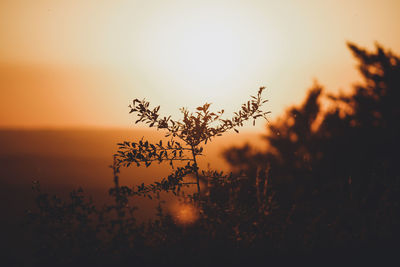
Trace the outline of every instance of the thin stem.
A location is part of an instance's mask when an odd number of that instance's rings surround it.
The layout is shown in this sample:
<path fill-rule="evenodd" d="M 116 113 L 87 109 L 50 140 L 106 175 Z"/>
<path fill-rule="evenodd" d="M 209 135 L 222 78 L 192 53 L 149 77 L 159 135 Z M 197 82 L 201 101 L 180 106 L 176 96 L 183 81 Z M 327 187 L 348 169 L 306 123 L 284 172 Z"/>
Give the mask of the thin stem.
<path fill-rule="evenodd" d="M 119 180 L 117 168 L 117 160 L 115 154 L 113 157 L 113 164 L 112 166 L 114 178 L 114 182 L 116 190 L 118 190 L 119 186 Z"/>
<path fill-rule="evenodd" d="M 197 160 L 196 159 L 195 148 L 192 144 L 191 147 L 191 149 L 194 163 L 196 168 L 195 167 L 196 181 L 197 185 L 198 195 L 200 198 L 200 180 L 198 170 Z"/>

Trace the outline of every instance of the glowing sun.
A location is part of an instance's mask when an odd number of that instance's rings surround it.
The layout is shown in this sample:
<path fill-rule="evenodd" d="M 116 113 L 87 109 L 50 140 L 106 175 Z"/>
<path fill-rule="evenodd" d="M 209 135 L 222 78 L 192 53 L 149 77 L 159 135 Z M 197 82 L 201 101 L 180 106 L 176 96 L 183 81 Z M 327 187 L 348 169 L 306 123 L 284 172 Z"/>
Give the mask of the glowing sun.
<path fill-rule="evenodd" d="M 265 28 L 253 11 L 249 12 L 239 7 L 229 9 L 225 7 L 203 8 L 190 6 L 178 10 L 166 9 L 152 15 L 150 20 L 143 28 L 143 33 L 138 40 L 142 40 L 141 56 L 143 65 L 158 79 L 150 81 L 155 84 L 160 81 L 158 86 L 173 88 L 175 93 L 190 101 L 194 99 L 200 103 L 205 101 L 216 102 L 230 94 L 232 89 L 251 80 L 255 81 L 254 75 L 259 72 L 261 65 L 270 59 L 271 53 L 266 53 L 269 49 L 267 40 L 273 38 L 272 30 L 266 35 Z"/>

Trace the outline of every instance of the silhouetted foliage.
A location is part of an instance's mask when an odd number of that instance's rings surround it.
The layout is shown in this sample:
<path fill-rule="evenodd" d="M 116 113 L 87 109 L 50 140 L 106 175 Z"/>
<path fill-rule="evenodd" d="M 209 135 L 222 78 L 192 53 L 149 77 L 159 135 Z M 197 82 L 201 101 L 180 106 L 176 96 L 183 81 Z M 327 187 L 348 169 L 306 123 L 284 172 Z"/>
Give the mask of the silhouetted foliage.
<path fill-rule="evenodd" d="M 113 265 L 175 265 L 179 264 L 203 266 L 249 265 L 254 261 L 285 264 L 287 260 L 297 262 L 300 256 L 323 257 L 327 259 L 357 257 L 357 264 L 375 255 L 386 254 L 380 262 L 395 254 L 398 245 L 400 218 L 399 210 L 400 176 L 397 168 L 399 145 L 399 107 L 396 103 L 400 88 L 400 59 L 377 44 L 377 52 L 369 52 L 352 44 L 348 46 L 360 63 L 359 68 L 364 79 L 363 84 L 357 85 L 352 93 L 334 95 L 325 93 L 321 85 L 315 85 L 300 106 L 291 107 L 282 118 L 268 124 L 265 137 L 267 152 L 259 152 L 248 145 L 227 150 L 225 156 L 232 166 L 235 173 L 227 175 L 217 171 L 199 171 L 195 158 L 203 152 L 200 144 L 228 130 L 242 125 L 244 120 L 256 117 L 261 103 L 261 89 L 255 98 L 230 120 L 220 119 L 222 112 L 210 113 L 208 103 L 193 114 L 183 109 L 183 121 L 175 121 L 168 117 L 159 118 L 159 107 L 150 110 L 148 101 L 134 100 L 131 110 L 139 115 L 138 121 L 166 131 L 173 139 L 166 143 L 151 143 L 145 140 L 121 143 L 113 165 L 115 185 L 110 191 L 114 201 L 99 208 L 84 196 L 82 191 L 74 191 L 66 201 L 39 191 L 37 197 L 38 209 L 29 214 L 38 239 L 36 265 L 50 264 Z M 184 177 L 193 174 L 206 183 L 202 195 L 184 200 L 195 207 L 199 218 L 189 224 L 181 225 L 159 205 L 156 218 L 145 223 L 137 223 L 131 200 L 141 196 L 169 190 L 177 194 L 184 183 Z M 169 177 L 154 184 L 131 187 L 118 185 L 119 167 L 146 165 L 164 161 L 172 163 L 181 161 L 190 162 L 182 167 L 176 167 Z M 326 104 L 329 108 L 324 110 L 321 103 Z"/>
<path fill-rule="evenodd" d="M 223 230 L 213 224 L 228 219 L 234 212 L 233 207 L 229 205 L 230 194 L 224 194 L 227 198 L 216 195 L 218 188 L 234 190 L 239 185 L 240 176 L 227 175 L 221 172 L 199 170 L 196 157 L 203 152 L 202 144 L 232 129 L 237 132 L 244 122 L 252 119 L 254 125 L 256 118 L 265 117 L 269 112 L 261 111 L 261 106 L 267 101 L 262 98 L 262 93 L 265 88 L 261 87 L 256 96 L 252 96 L 231 119 L 222 119 L 223 110 L 215 113 L 209 110 L 210 104 L 198 107 L 196 113 L 191 113 L 186 109 L 182 108 L 183 120 L 179 121 L 167 117 L 159 118 L 159 106 L 151 110 L 147 101 L 135 99 L 130 107 L 132 113 L 137 113 L 139 118 L 136 123 L 143 122 L 150 127 L 166 130 L 166 137 L 170 137 L 170 141 L 153 143 L 143 139 L 136 142 L 124 142 L 118 144 L 118 151 L 114 156 L 113 169 L 115 186 L 108 191 L 114 201 L 99 208 L 95 206 L 91 200 L 86 200 L 82 190 L 71 192 L 69 199 L 64 200 L 55 195 L 51 196 L 46 193 L 41 193 L 38 182 L 33 185 L 37 193 L 37 211 L 28 214 L 40 244 L 37 251 L 37 264 L 63 264 L 67 265 L 80 263 L 99 264 L 127 264 L 133 259 L 140 264 L 168 263 L 176 257 L 182 257 L 180 247 L 183 242 L 191 242 L 189 236 L 184 235 L 184 231 L 169 215 L 164 213 L 160 203 L 157 214 L 158 219 L 146 223 L 138 224 L 134 215 L 135 207 L 130 204 L 133 197 L 146 196 L 150 198 L 162 191 L 178 194 L 184 185 L 197 184 L 198 193 L 186 200 L 199 208 L 204 218 L 203 225 L 195 235 L 196 238 L 220 235 L 224 238 L 223 244 L 232 246 L 237 234 L 229 228 Z M 124 186 L 119 184 L 120 167 L 129 167 L 132 163 L 136 168 L 142 165 L 149 167 L 154 161 L 159 163 L 167 161 L 173 168 L 172 174 L 158 182 L 148 185 Z M 205 196 L 200 196 L 200 179 L 206 183 L 209 190 Z M 150 253 L 154 250 L 163 255 L 161 259 L 152 259 Z M 195 174 L 196 183 L 185 182 L 184 177 Z M 174 167 L 174 162 L 188 162 L 182 167 Z M 195 249 L 189 253 L 197 254 L 202 251 Z M 207 204 L 214 208 L 207 208 Z M 167 245 L 167 250 L 162 250 Z"/>
<path fill-rule="evenodd" d="M 143 122 L 150 127 L 154 127 L 158 130 L 166 130 L 165 137 L 171 137 L 170 141 L 163 145 L 162 140 L 153 144 L 146 140 L 141 140 L 138 142 L 127 142 L 119 143 L 119 150 L 114 156 L 114 162 L 113 166 L 116 188 L 110 191 L 113 194 L 118 194 L 122 192 L 126 195 L 130 196 L 135 195 L 145 195 L 151 197 L 150 193 L 165 191 L 179 192 L 182 186 L 193 184 L 182 180 L 190 174 L 194 174 L 196 178 L 197 194 L 200 195 L 200 179 L 214 179 L 200 174 L 196 156 L 200 156 L 203 150 L 202 143 L 206 144 L 214 138 L 232 129 L 238 133 L 237 128 L 243 126 L 243 123 L 252 119 L 254 125 L 257 118 L 263 117 L 265 120 L 268 113 L 261 110 L 262 105 L 267 101 L 262 98 L 262 93 L 265 87 L 260 87 L 256 96 L 251 96 L 251 100 L 241 106 L 241 110 L 235 113 L 231 119 L 223 119 L 222 117 L 224 110 L 213 112 L 209 111 L 210 104 L 208 103 L 196 108 L 197 112 L 191 113 L 185 108 L 180 108 L 183 115 L 183 120 L 174 120 L 170 117 L 161 117 L 159 114 L 160 105 L 150 110 L 150 103 L 145 100 L 134 99 L 132 105 L 130 105 L 130 113 L 136 113 L 138 117 L 135 123 Z M 171 175 L 154 184 L 137 186 L 137 189 L 124 186 L 121 188 L 118 182 L 118 175 L 121 166 L 128 167 L 133 163 L 138 167 L 144 164 L 147 168 L 155 161 L 159 163 L 167 160 L 173 168 L 173 161 L 187 161 L 186 166 L 177 168 Z"/>
<path fill-rule="evenodd" d="M 347 44 L 359 63 L 359 69 L 365 83 L 355 86 L 353 93 L 336 95 L 324 94 L 322 86 L 316 85 L 311 89 L 302 105 L 290 108 L 284 117 L 268 125 L 268 132 L 265 137 L 268 152 L 263 154 L 251 153 L 251 147 L 232 148 L 224 153 L 231 164 L 254 176 L 255 168 L 269 165 L 271 170 L 269 183 L 280 206 L 280 212 L 286 213 L 288 222 L 286 232 L 296 234 L 299 242 L 314 248 L 322 246 L 356 247 L 362 244 L 368 246 L 377 246 L 384 242 L 386 249 L 400 234 L 397 226 L 400 222 L 399 206 L 400 178 L 398 167 L 399 137 L 400 108 L 396 102 L 400 91 L 400 69 L 399 58 L 377 44 L 376 52 L 369 52 L 353 44 Z M 326 111 L 321 110 L 321 97 L 332 106 Z"/>

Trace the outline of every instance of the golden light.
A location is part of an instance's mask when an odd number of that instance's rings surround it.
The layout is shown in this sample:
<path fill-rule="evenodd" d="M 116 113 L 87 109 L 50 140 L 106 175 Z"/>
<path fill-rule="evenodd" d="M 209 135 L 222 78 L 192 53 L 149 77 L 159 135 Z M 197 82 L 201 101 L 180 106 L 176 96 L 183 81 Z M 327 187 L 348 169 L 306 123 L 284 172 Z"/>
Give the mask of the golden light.
<path fill-rule="evenodd" d="M 172 205 L 172 212 L 176 223 L 183 225 L 186 225 L 194 223 L 198 218 L 198 210 L 192 205 L 185 203 L 176 203 Z"/>
<path fill-rule="evenodd" d="M 179 118 L 178 107 L 186 107 L 192 109 L 207 102 L 213 103 L 212 108 L 225 110 L 228 115 L 240 108 L 240 104 L 256 91 L 260 86 L 267 86 L 268 108 L 275 117 L 287 106 L 300 102 L 315 77 L 328 90 L 346 89 L 359 77 L 353 59 L 345 45 L 345 41 L 352 41 L 362 46 L 372 48 L 375 40 L 390 48 L 400 47 L 400 35 L 393 34 L 393 27 L 400 24 L 399 8 L 400 1 L 388 0 L 375 1 L 355 0 L 343 2 L 306 0 L 302 1 L 191 0 L 113 1 L 56 1 L 52 0 L 30 1 L 1 0 L 0 5 L 0 16 L 4 22 L 0 27 L 1 42 L 0 47 L 0 126 L 31 127 L 58 127 L 86 125 L 127 127 L 132 122 L 126 108 L 133 98 L 147 98 L 152 104 L 161 106 L 163 114 Z M 257 130 L 265 130 L 262 125 Z"/>
<path fill-rule="evenodd" d="M 229 25 L 217 24 L 196 24 L 192 25 L 185 30 L 185 38 L 177 45 L 176 54 L 178 61 L 177 66 L 184 75 L 192 80 L 196 83 L 206 80 L 210 82 L 218 82 L 227 78 L 234 74 L 238 69 L 242 60 L 240 39 L 230 29 Z"/>
<path fill-rule="evenodd" d="M 195 106 L 208 102 L 226 106 L 227 95 L 232 97 L 239 92 L 237 88 L 246 88 L 245 84 L 259 80 L 256 77 L 268 61 L 272 66 L 278 47 L 274 44 L 279 40 L 276 29 L 261 22 L 261 15 L 247 6 L 242 5 L 236 6 L 232 5 L 222 6 L 214 5 L 212 9 L 207 5 L 185 5 L 178 9 L 165 7 L 161 10 L 156 10 L 149 14 L 147 20 L 141 26 L 141 30 L 135 33 L 135 58 L 139 60 L 144 73 L 153 73 L 157 79 L 151 79 L 149 85 L 154 88 L 169 88 L 169 92 L 180 96 L 180 99 L 185 99 L 186 106 Z M 243 97 L 249 94 L 244 92 Z M 170 97 L 170 94 L 164 97 Z"/>

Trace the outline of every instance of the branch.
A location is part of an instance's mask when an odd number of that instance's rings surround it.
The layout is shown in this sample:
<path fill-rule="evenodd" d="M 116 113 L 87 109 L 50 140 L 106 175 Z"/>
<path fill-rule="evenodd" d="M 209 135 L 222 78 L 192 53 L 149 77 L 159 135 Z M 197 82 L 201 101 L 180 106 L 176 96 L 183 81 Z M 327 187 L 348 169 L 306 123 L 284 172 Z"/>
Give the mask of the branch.
<path fill-rule="evenodd" d="M 152 162 L 156 162 L 160 163 L 164 161 L 169 161 L 172 166 L 172 161 L 188 161 L 193 160 L 190 155 L 184 152 L 192 152 L 191 148 L 182 147 L 180 143 L 172 140 L 167 142 L 165 147 L 160 139 L 159 143 L 153 144 L 143 139 L 138 142 L 129 142 L 119 143 L 119 149 L 114 156 L 116 162 L 116 167 L 123 166 L 128 167 L 132 163 L 136 163 L 137 167 L 144 163 L 146 167 L 150 166 Z M 200 155 L 202 150 L 196 150 L 196 155 Z"/>
<path fill-rule="evenodd" d="M 184 177 L 195 172 L 199 168 L 194 164 L 190 164 L 190 161 L 186 166 L 182 167 L 178 167 L 175 171 L 166 178 L 163 178 L 160 182 L 156 182 L 152 184 L 146 185 L 143 183 L 138 186 L 130 188 L 126 186 L 122 186 L 118 188 L 113 188 L 109 190 L 110 195 L 114 195 L 121 194 L 126 197 L 129 196 L 147 196 L 152 199 L 151 194 L 157 193 L 163 191 L 167 191 L 165 192 L 171 191 L 175 194 L 180 191 L 181 186 L 189 185 L 191 183 L 184 183 L 183 180 Z"/>

